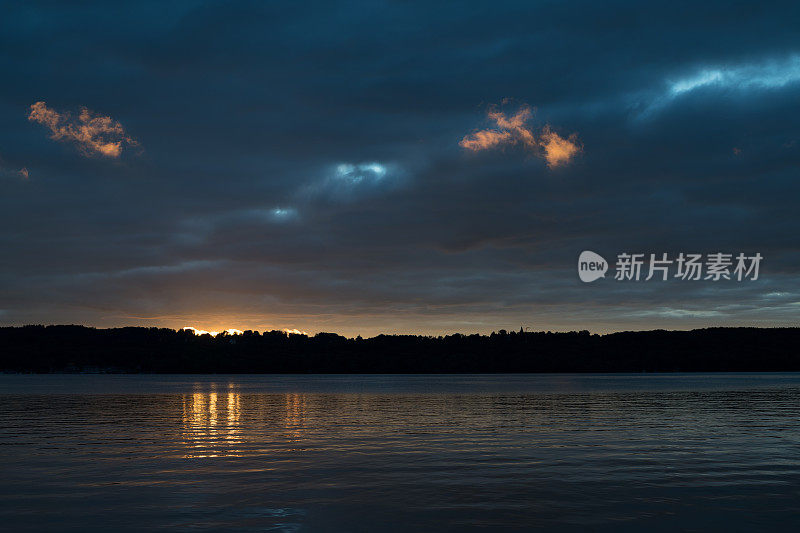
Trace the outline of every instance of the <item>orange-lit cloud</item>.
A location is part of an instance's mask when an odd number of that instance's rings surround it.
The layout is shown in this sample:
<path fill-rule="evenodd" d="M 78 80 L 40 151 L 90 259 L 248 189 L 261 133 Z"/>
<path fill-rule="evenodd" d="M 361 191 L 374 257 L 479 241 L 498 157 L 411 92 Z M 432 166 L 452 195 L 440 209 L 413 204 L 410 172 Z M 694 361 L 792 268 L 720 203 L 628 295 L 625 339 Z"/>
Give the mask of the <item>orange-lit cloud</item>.
<path fill-rule="evenodd" d="M 536 142 L 533 133 L 524 125 L 532 116 L 532 110 L 528 107 L 522 107 L 516 114 L 507 119 L 504 113 L 497 111 L 492 111 L 488 113 L 489 118 L 495 122 L 497 126 L 503 130 L 508 131 L 515 140 L 529 146 L 535 146 Z"/>
<path fill-rule="evenodd" d="M 18 174 L 25 179 L 28 179 L 29 177 L 29 172 L 27 168 L 28 167 L 24 167 L 18 171 Z"/>
<path fill-rule="evenodd" d="M 477 151 L 490 148 L 508 142 L 512 140 L 511 133 L 506 131 L 488 130 L 483 130 L 464 137 L 459 143 L 462 147 L 473 151 Z"/>
<path fill-rule="evenodd" d="M 85 156 L 98 154 L 107 157 L 115 158 L 119 157 L 126 146 L 137 146 L 138 142 L 126 134 L 121 124 L 110 117 L 94 114 L 86 108 L 82 108 L 76 120 L 68 113 L 60 113 L 53 109 L 47 107 L 46 102 L 40 101 L 31 105 L 31 112 L 28 119 L 44 125 L 52 131 L 51 139 L 74 142 Z"/>
<path fill-rule="evenodd" d="M 459 144 L 463 148 L 472 151 L 481 151 L 504 145 L 522 145 L 545 159 L 549 167 L 553 168 L 567 163 L 583 149 L 575 133 L 564 139 L 551 129 L 550 125 L 545 125 L 538 135 L 530 128 L 526 124 L 532 116 L 532 110 L 525 105 L 516 113 L 510 117 L 501 111 L 493 110 L 488 113 L 488 118 L 495 123 L 496 128 L 480 130 L 463 137 Z"/>
<path fill-rule="evenodd" d="M 548 166 L 552 168 L 569 162 L 582 148 L 577 139 L 577 134 L 572 134 L 566 139 L 559 136 L 556 132 L 552 131 L 549 125 L 545 125 L 540 136 L 539 144 L 542 148 L 544 152 L 544 157 L 547 162 Z"/>

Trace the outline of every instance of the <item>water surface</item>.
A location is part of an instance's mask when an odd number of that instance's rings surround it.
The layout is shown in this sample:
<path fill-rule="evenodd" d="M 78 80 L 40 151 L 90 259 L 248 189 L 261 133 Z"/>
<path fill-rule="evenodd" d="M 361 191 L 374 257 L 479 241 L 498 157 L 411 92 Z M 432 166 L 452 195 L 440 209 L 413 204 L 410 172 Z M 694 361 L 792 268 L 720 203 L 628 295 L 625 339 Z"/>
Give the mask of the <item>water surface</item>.
<path fill-rule="evenodd" d="M 11 531 L 522 531 L 537 527 L 558 530 L 798 530 L 800 522 L 800 374 L 661 374 L 657 375 L 254 376 L 0 375 L 0 523 Z"/>

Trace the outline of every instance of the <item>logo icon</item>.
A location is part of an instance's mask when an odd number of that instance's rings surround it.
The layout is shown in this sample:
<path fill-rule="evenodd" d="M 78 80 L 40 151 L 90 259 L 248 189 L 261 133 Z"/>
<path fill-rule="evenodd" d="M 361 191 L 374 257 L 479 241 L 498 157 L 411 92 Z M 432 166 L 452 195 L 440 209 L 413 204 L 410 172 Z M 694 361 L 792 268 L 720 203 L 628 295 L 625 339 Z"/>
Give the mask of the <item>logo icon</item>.
<path fill-rule="evenodd" d="M 604 277 L 608 269 L 608 263 L 603 257 L 596 253 L 591 251 L 583 251 L 580 255 L 578 261 L 578 274 L 581 280 L 587 283 L 592 282 L 600 278 Z"/>

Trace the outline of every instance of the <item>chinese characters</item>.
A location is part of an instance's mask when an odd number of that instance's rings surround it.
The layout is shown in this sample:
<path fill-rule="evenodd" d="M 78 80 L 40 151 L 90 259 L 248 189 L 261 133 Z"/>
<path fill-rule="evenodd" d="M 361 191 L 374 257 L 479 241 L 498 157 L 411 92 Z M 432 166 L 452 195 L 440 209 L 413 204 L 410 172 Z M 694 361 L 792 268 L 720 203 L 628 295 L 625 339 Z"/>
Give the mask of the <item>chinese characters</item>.
<path fill-rule="evenodd" d="M 746 280 L 754 281 L 758 279 L 760 264 L 763 257 L 759 253 L 749 256 L 743 253 L 737 254 L 717 252 L 706 255 L 680 252 L 676 257 L 670 258 L 667 253 L 657 254 L 649 254 L 649 261 L 646 261 L 646 254 L 638 253 L 618 253 L 614 279 L 620 281 L 635 281 L 656 279 L 665 281 L 671 277 L 682 280 L 708 280 L 712 281 L 729 280 L 741 281 Z"/>

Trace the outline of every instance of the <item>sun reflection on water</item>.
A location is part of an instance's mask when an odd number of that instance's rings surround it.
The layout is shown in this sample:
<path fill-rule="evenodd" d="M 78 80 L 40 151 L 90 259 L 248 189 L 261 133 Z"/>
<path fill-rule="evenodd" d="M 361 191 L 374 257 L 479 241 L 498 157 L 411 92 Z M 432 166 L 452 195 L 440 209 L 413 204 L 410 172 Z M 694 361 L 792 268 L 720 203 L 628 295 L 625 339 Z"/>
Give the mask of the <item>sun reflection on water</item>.
<path fill-rule="evenodd" d="M 236 392 L 233 385 L 229 385 L 227 392 L 219 393 L 215 391 L 206 393 L 198 392 L 183 397 L 183 441 L 187 450 L 186 457 L 195 458 L 229 456 L 241 456 L 241 445 L 243 441 L 240 422 L 240 394 Z"/>
<path fill-rule="evenodd" d="M 286 432 L 286 437 L 289 442 L 295 443 L 300 441 L 304 431 L 306 407 L 306 398 L 304 394 L 285 394 L 285 405 L 286 405 L 284 425 Z"/>
<path fill-rule="evenodd" d="M 187 458 L 225 457 L 242 457 L 246 455 L 265 453 L 278 444 L 285 451 L 299 450 L 298 444 L 307 434 L 307 395 L 294 393 L 274 395 L 247 395 L 243 397 L 236 389 L 235 385 L 229 384 L 226 390 L 213 389 L 207 392 L 196 392 L 182 396 L 182 440 Z M 247 424 L 245 424 L 243 413 L 247 413 Z M 242 408 L 244 401 L 248 407 Z"/>

